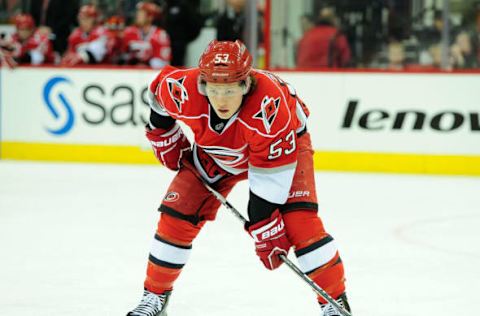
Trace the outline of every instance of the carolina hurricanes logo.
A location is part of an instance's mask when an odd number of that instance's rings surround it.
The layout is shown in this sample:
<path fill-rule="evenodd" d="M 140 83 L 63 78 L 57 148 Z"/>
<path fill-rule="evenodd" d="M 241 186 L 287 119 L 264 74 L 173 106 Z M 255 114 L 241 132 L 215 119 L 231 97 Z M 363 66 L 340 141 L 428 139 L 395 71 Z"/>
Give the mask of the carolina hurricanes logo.
<path fill-rule="evenodd" d="M 214 146 L 206 146 L 206 147 L 194 145 L 194 163 L 203 178 L 210 183 L 214 183 L 224 176 L 228 172 L 234 174 L 238 174 L 247 170 L 246 165 L 248 158 L 246 151 L 248 144 L 246 144 L 240 148 L 234 149 L 226 147 Z"/>
<path fill-rule="evenodd" d="M 226 166 L 233 166 L 239 163 L 244 161 L 245 156 L 243 152 L 246 147 L 245 145 L 241 148 L 237 149 L 233 149 L 222 147 L 201 147 L 207 153 L 218 163 L 222 164 Z"/>
<path fill-rule="evenodd" d="M 280 97 L 275 99 L 269 96 L 265 96 L 262 101 L 260 111 L 255 114 L 253 118 L 262 120 L 267 133 L 270 133 L 271 127 L 277 115 L 280 103 Z"/>
<path fill-rule="evenodd" d="M 173 78 L 168 78 L 166 79 L 169 93 L 173 101 L 176 105 L 180 113 L 182 110 L 181 108 L 185 101 L 188 101 L 188 94 L 186 89 L 183 83 L 186 77 L 186 76 L 183 77 L 177 80 Z"/>
<path fill-rule="evenodd" d="M 179 198 L 179 193 L 175 192 L 168 192 L 164 198 L 164 201 L 169 202 L 173 202 L 178 200 Z"/>

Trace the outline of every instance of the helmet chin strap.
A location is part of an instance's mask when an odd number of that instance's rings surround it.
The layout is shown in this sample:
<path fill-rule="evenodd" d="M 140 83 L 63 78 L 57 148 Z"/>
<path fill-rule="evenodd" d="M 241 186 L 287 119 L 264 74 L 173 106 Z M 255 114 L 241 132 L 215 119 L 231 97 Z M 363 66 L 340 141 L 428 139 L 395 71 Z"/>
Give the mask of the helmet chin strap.
<path fill-rule="evenodd" d="M 200 78 L 200 76 L 199 75 L 197 82 L 197 86 L 198 92 L 202 95 L 207 96 L 206 89 L 206 82 Z M 242 81 L 241 86 L 242 84 L 243 95 L 247 95 L 250 90 L 251 84 L 251 79 L 249 75 L 246 79 L 247 80 Z"/>

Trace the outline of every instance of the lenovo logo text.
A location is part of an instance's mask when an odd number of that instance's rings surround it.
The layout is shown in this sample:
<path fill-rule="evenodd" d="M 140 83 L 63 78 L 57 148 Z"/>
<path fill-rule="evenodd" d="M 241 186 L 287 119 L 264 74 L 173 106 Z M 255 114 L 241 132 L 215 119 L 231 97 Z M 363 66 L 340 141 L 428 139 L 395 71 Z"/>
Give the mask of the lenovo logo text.
<path fill-rule="evenodd" d="M 430 113 L 422 109 L 408 110 L 401 110 L 371 109 L 363 112 L 359 107 L 359 100 L 350 100 L 346 109 L 341 127 L 347 129 L 357 126 L 366 130 L 419 130 L 430 129 L 440 132 L 449 132 L 457 130 L 463 127 L 474 132 L 480 132 L 480 112 L 470 112 L 464 113 L 457 111 L 446 111 L 434 113 Z"/>

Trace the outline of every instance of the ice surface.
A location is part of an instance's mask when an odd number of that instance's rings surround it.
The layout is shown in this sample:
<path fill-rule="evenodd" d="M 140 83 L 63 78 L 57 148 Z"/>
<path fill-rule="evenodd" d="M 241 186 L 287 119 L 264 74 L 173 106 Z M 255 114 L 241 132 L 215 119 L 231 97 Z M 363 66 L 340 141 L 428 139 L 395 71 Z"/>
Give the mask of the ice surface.
<path fill-rule="evenodd" d="M 15 162 L 1 161 L 0 166 L 0 315 L 123 315 L 138 303 L 141 294 L 147 257 L 158 216 L 156 210 L 173 174 L 163 167 Z M 480 178 L 340 173 L 318 173 L 316 177 L 321 215 L 329 232 L 337 239 L 346 269 L 349 297 L 356 316 L 478 315 L 477 297 L 480 290 Z M 193 254 L 176 285 L 169 310 L 169 316 L 202 316 L 319 315 L 319 310 L 312 292 L 286 266 L 272 272 L 264 269 L 254 254 L 252 242 L 236 219 L 222 208 L 216 221 L 207 225 L 194 244 Z M 247 185 L 241 182 L 228 198 L 242 212 L 246 207 Z"/>

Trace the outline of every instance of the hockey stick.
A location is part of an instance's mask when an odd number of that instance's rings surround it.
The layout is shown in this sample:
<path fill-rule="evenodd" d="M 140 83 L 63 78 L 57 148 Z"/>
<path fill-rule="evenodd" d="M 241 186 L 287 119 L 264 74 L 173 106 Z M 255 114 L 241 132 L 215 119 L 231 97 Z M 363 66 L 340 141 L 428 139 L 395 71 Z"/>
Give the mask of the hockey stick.
<path fill-rule="evenodd" d="M 331 304 L 339 311 L 342 316 L 351 316 L 350 312 L 345 309 L 334 299 L 324 290 L 319 286 L 296 266 L 295 264 L 284 255 L 279 255 L 282 261 L 296 274 L 305 282 L 311 287 L 314 292 L 315 292 Z M 230 210 L 244 225 L 247 221 L 244 216 L 233 206 L 228 202 L 225 197 L 211 187 L 202 177 L 198 175 L 196 171 L 192 170 L 196 174 L 197 174 L 207 190 L 211 192 L 215 197 L 219 201 L 229 210 Z"/>

